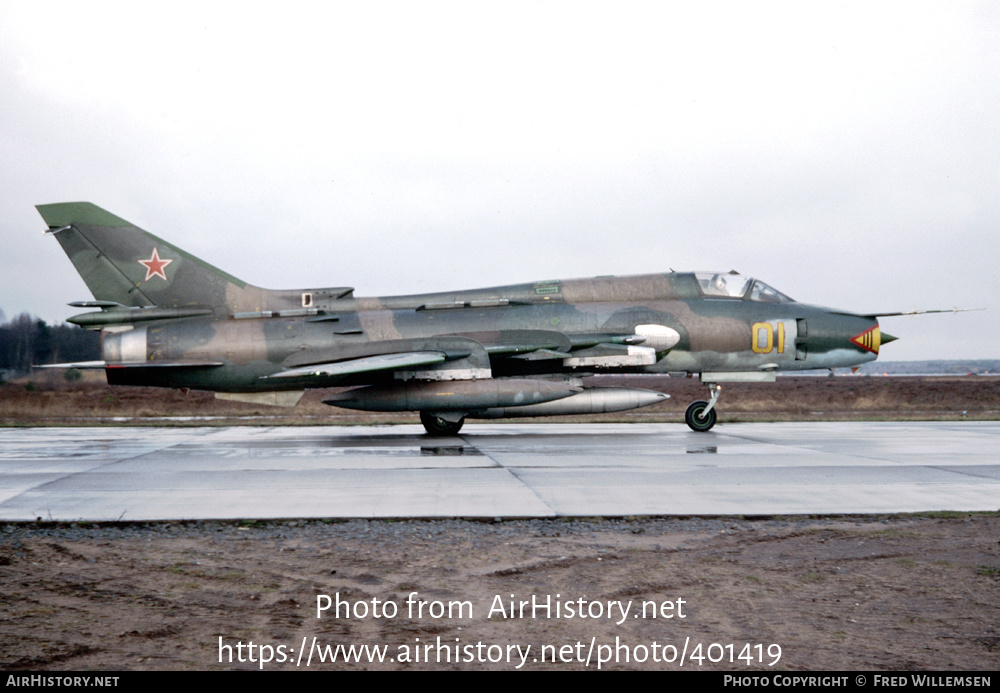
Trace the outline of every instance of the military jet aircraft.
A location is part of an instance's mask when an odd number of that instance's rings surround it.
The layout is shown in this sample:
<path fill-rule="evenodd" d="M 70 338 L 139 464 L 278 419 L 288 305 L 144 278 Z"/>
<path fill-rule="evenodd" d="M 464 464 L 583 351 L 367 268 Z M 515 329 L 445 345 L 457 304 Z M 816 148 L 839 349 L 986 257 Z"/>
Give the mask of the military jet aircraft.
<path fill-rule="evenodd" d="M 102 332 L 103 361 L 56 365 L 105 369 L 108 383 L 208 390 L 227 400 L 294 406 L 307 388 L 352 387 L 323 401 L 333 406 L 370 411 L 418 411 L 429 435 L 455 435 L 467 418 L 509 418 L 621 411 L 655 404 L 669 395 L 639 388 L 585 386 L 581 376 L 604 373 L 698 374 L 710 396 L 687 407 L 686 422 L 694 431 L 708 431 L 716 423 L 720 383 L 773 381 L 777 372 L 858 366 L 877 357 L 881 345 L 896 338 L 879 331 L 878 314 L 858 314 L 799 303 L 761 281 L 732 272 L 669 272 L 639 276 L 554 280 L 483 289 L 375 298 L 356 297 L 350 286 L 269 291 L 246 283 L 89 202 L 40 205 L 37 209 L 95 297 L 70 306 L 99 309 L 70 317 L 69 322 Z"/>

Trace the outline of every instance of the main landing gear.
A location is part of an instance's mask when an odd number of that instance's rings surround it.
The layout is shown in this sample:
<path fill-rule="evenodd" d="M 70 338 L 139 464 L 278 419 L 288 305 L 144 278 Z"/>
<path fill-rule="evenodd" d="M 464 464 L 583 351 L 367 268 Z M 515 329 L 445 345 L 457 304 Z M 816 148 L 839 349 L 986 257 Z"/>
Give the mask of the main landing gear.
<path fill-rule="evenodd" d="M 420 419 L 428 435 L 433 436 L 448 436 L 458 434 L 464 423 L 465 417 L 461 416 L 455 421 L 451 421 L 431 412 L 420 411 Z"/>
<path fill-rule="evenodd" d="M 717 419 L 717 413 L 715 406 L 717 402 L 722 388 L 717 384 L 712 383 L 708 385 L 710 393 L 710 401 L 697 401 L 692 403 L 687 409 L 685 415 L 685 421 L 690 428 L 697 432 L 706 432 L 712 428 L 715 424 Z"/>

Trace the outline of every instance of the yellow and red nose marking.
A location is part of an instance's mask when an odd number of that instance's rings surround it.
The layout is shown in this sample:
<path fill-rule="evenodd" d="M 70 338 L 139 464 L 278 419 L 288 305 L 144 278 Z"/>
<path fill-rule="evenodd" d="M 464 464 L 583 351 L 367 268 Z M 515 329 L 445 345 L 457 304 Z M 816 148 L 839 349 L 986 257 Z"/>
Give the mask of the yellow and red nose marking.
<path fill-rule="evenodd" d="M 879 354 L 879 348 L 882 341 L 880 327 L 876 325 L 851 338 L 850 342 L 864 350 L 875 354 Z"/>

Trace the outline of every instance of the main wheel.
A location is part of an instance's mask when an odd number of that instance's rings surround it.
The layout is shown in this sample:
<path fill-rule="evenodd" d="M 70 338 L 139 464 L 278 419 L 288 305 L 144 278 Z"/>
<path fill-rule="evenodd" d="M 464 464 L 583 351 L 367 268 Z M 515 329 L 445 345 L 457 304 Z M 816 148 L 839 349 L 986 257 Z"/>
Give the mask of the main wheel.
<path fill-rule="evenodd" d="M 421 411 L 420 416 L 421 421 L 428 435 L 435 436 L 441 436 L 454 435 L 458 433 L 464 424 L 464 417 L 455 422 L 446 420 L 429 412 Z"/>
<path fill-rule="evenodd" d="M 688 426 L 693 430 L 699 432 L 705 432 L 711 429 L 715 425 L 717 418 L 717 413 L 715 408 L 711 409 L 706 416 L 704 414 L 705 410 L 708 406 L 708 402 L 704 401 L 695 401 L 687 409 L 685 415 L 685 420 Z"/>

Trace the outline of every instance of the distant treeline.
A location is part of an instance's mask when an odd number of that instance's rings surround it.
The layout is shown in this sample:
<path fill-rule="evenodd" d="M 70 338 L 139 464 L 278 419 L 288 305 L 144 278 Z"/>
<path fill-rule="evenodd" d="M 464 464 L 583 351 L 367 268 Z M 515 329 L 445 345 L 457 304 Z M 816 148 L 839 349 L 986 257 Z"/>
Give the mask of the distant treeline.
<path fill-rule="evenodd" d="M 884 374 L 940 375 L 995 374 L 1000 372 L 1000 360 L 994 359 L 984 359 L 982 360 L 933 360 L 911 361 L 877 361 L 864 364 L 858 371 L 863 374 Z"/>
<path fill-rule="evenodd" d="M 92 361 L 101 359 L 99 333 L 66 324 L 51 325 L 24 312 L 8 322 L 0 309 L 0 375 L 16 376 L 30 373 L 32 365 L 63 362 Z"/>

